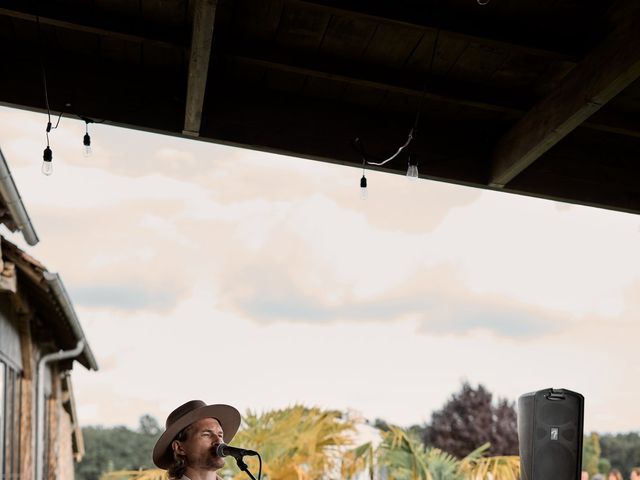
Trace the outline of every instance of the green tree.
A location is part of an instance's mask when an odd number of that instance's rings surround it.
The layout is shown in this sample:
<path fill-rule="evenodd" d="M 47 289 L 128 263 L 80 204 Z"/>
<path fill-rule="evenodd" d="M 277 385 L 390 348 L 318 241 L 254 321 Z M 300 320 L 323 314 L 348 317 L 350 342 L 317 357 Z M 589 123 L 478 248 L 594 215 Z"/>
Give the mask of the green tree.
<path fill-rule="evenodd" d="M 630 474 L 631 469 L 637 466 L 640 461 L 640 435 L 636 432 L 613 435 L 600 435 L 600 442 L 602 453 L 602 457 L 608 460 L 613 467 L 620 469 L 626 479 Z"/>
<path fill-rule="evenodd" d="M 136 470 L 149 468 L 153 466 L 151 452 L 160 432 L 158 424 L 152 417 L 146 415 L 140 418 L 139 429 L 135 431 L 123 426 L 107 428 L 99 426 L 89 426 L 82 429 L 85 446 L 85 454 L 83 460 L 76 465 L 75 474 L 77 480 L 98 480 L 106 472 L 117 470 Z"/>
<path fill-rule="evenodd" d="M 609 460 L 605 458 L 601 458 L 598 463 L 598 470 L 600 473 L 604 473 L 609 472 L 612 468 L 612 466 Z"/>
<path fill-rule="evenodd" d="M 454 394 L 442 409 L 433 413 L 430 424 L 425 428 L 423 439 L 425 445 L 441 449 L 461 459 L 476 449 L 479 444 L 490 443 L 492 454 L 497 455 L 518 455 L 517 415 L 513 404 L 504 399 L 500 399 L 494 404 L 492 394 L 480 384 L 476 390 L 470 384 L 465 382 L 459 392 Z"/>
<path fill-rule="evenodd" d="M 600 472 L 599 465 L 601 457 L 601 450 L 599 438 L 596 432 L 584 437 L 583 446 L 583 458 L 582 469 L 589 472 L 590 477 Z"/>
<path fill-rule="evenodd" d="M 141 416 L 139 420 L 139 425 L 138 432 L 144 435 L 156 438 L 160 435 L 162 429 L 157 420 L 151 415 L 146 414 Z"/>

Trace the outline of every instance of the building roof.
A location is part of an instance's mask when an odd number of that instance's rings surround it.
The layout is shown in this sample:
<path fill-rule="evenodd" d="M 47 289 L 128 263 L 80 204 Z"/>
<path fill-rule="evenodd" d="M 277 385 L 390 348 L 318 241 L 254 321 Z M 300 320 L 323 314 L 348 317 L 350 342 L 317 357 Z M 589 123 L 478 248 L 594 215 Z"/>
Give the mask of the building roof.
<path fill-rule="evenodd" d="M 11 232 L 20 231 L 28 244 L 32 246 L 37 244 L 39 240 L 13 179 L 7 163 L 1 149 L 0 150 L 0 223 L 4 224 Z"/>
<path fill-rule="evenodd" d="M 355 166 L 363 164 L 353 139 L 359 138 L 368 158 L 388 157 L 404 143 L 419 109 L 421 118 L 410 149 L 423 177 L 477 187 L 640 213 L 640 3 L 635 0 L 517 0 L 339 0 L 187 0 L 163 1 L 1 0 L 0 5 L 0 48 L 3 54 L 3 73 L 0 77 L 0 103 L 43 112 L 42 65 L 46 69 L 51 109 L 123 126 Z M 370 167 L 404 175 L 408 158 L 401 154 L 382 167 Z"/>
<path fill-rule="evenodd" d="M 41 328 L 35 331 L 34 335 L 42 335 L 41 342 L 49 340 L 43 334 L 52 335 L 55 341 L 54 348 L 66 350 L 74 348 L 81 339 L 85 341 L 84 350 L 77 359 L 80 363 L 88 369 L 98 370 L 98 365 L 86 338 L 66 290 L 58 274 L 50 272 L 38 261 L 5 239 L 1 237 L 2 258 L 6 265 L 7 261 L 13 263 L 17 272 L 17 291 L 25 294 L 29 302 L 29 308 L 36 312 L 35 319 L 41 323 Z"/>

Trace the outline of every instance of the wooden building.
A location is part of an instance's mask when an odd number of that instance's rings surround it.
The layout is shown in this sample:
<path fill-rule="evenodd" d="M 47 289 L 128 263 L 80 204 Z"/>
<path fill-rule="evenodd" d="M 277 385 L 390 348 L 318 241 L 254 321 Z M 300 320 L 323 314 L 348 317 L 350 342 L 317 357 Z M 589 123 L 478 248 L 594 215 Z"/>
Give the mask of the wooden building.
<path fill-rule="evenodd" d="M 73 462 L 82 457 L 84 451 L 81 431 L 78 423 L 71 379 L 71 372 L 75 360 L 88 369 L 97 370 L 97 365 L 64 286 L 58 275 L 50 272 L 39 262 L 4 238 L 0 239 L 0 478 L 14 480 L 73 479 Z M 27 243 L 34 244 L 39 241 L 18 194 L 3 156 L 0 151 L 0 219 L 9 229 L 21 231 Z"/>

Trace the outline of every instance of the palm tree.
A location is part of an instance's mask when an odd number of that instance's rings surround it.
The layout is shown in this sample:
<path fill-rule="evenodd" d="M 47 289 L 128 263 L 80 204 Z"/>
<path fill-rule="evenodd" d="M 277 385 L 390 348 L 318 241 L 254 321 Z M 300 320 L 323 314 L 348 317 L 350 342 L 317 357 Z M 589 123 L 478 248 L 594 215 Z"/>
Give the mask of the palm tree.
<path fill-rule="evenodd" d="M 520 461 L 518 456 L 484 456 L 485 452 L 489 450 L 491 444 L 487 443 L 471 453 L 461 461 L 460 470 L 469 480 L 520 480 Z"/>
<path fill-rule="evenodd" d="M 486 457 L 485 454 L 489 448 L 489 444 L 483 445 L 461 460 L 437 448 L 425 448 L 419 439 L 413 437 L 404 430 L 392 426 L 383 435 L 382 443 L 375 450 L 369 442 L 351 450 L 345 455 L 342 467 L 343 478 L 350 479 L 355 478 L 358 474 L 366 471 L 370 480 L 384 479 L 393 480 L 519 480 L 519 457 Z"/>
<path fill-rule="evenodd" d="M 147 469 L 149 470 L 131 471 L 115 471 L 106 473 L 101 476 L 99 480 L 167 480 L 167 472 L 159 469 Z"/>
<path fill-rule="evenodd" d="M 341 412 L 324 410 L 297 405 L 289 408 L 270 411 L 260 414 L 249 411 L 244 415 L 242 428 L 237 435 L 234 442 L 260 451 L 264 462 L 263 473 L 269 480 L 316 480 L 333 477 L 340 465 L 340 461 L 345 449 L 353 444 L 354 422 L 344 416 Z M 232 473 L 234 480 L 246 477 L 234 467 L 227 467 L 223 473 Z M 252 471 L 257 471 L 257 461 L 253 458 L 248 462 Z"/>

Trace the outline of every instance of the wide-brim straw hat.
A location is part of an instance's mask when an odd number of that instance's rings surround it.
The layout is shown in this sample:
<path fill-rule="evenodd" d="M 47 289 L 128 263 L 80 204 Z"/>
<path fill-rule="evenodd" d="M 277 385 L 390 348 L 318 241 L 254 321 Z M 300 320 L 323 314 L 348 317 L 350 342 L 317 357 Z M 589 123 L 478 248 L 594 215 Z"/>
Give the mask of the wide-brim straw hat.
<path fill-rule="evenodd" d="M 214 418 L 218 420 L 224 432 L 223 438 L 225 443 L 229 443 L 232 439 L 238 430 L 241 422 L 241 416 L 237 409 L 229 405 L 221 404 L 206 405 L 202 400 L 192 400 L 175 409 L 167 418 L 165 430 L 158 440 L 153 450 L 153 461 L 160 469 L 168 469 L 174 461 L 173 451 L 171 447 L 172 442 L 180 431 L 197 421 L 204 418 Z"/>

